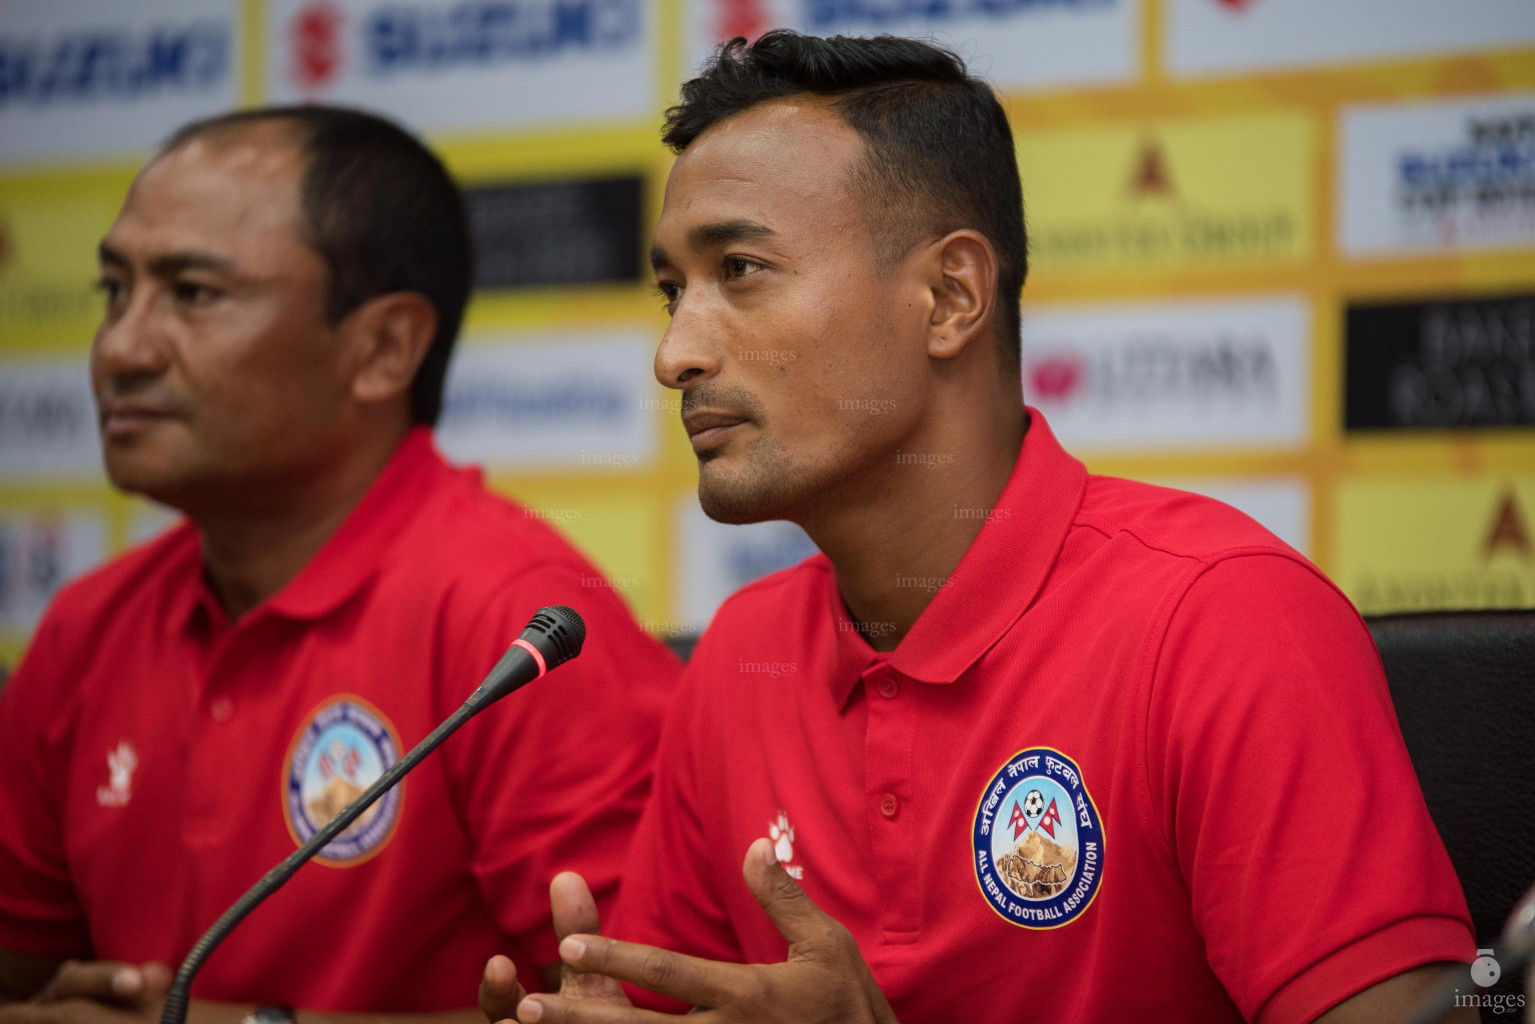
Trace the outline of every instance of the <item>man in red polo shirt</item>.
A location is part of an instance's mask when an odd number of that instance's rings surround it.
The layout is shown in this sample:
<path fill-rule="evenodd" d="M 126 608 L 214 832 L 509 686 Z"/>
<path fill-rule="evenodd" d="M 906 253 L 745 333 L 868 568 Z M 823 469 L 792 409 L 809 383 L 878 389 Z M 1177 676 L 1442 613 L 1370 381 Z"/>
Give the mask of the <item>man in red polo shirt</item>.
<path fill-rule="evenodd" d="M 579 876 L 561 874 L 551 890 L 569 976 L 560 995 L 523 997 L 506 962 L 491 960 L 481 987 L 486 1015 L 555 1024 L 661 1019 L 625 1004 L 615 978 L 705 1009 L 700 1021 L 1370 1022 L 1397 1019 L 1450 963 L 1472 959 L 1474 944 L 1460 887 L 1420 795 L 1368 632 L 1346 600 L 1302 557 L 1234 509 L 1192 495 L 1087 474 L 1019 395 L 1017 301 L 1026 270 L 1022 202 L 1009 125 L 992 92 L 949 53 L 909 39 L 817 39 L 777 32 L 728 45 L 670 113 L 666 141 L 677 151 L 652 254 L 672 320 L 655 362 L 657 378 L 683 392 L 683 418 L 699 462 L 699 501 L 712 518 L 737 523 L 784 517 L 802 525 L 824 553 L 741 590 L 723 606 L 695 651 L 663 736 L 655 786 L 606 939 Z M 793 353 L 767 362 L 754 349 Z"/>
<path fill-rule="evenodd" d="M 292 1020 L 312 1024 L 338 1012 L 474 1021 L 473 988 L 485 957 L 509 948 L 527 978 L 558 962 L 543 883 L 556 868 L 580 862 L 607 903 L 647 792 L 661 712 L 679 672 L 674 657 L 641 630 L 595 569 L 536 516 L 486 491 L 477 472 L 449 467 L 432 445 L 445 371 L 470 287 L 470 239 L 459 193 L 442 166 L 419 142 L 383 119 L 328 107 L 238 113 L 185 128 L 139 175 L 99 252 L 107 308 L 90 356 L 107 469 L 115 484 L 185 511 L 188 521 L 61 592 L 0 699 L 0 995 L 5 1024 L 99 1024 L 155 1019 L 167 972 L 226 907 L 461 704 L 540 605 L 569 604 L 584 615 L 589 635 L 581 657 L 474 720 L 251 915 L 211 957 L 192 988 L 191 1024 Z"/>

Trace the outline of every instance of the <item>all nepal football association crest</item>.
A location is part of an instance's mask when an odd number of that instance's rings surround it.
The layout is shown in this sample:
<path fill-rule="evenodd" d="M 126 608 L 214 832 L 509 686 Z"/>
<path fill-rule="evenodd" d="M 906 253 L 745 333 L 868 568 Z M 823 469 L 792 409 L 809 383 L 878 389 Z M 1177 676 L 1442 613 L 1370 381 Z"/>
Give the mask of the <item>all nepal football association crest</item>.
<path fill-rule="evenodd" d="M 1009 922 L 1031 929 L 1057 928 L 1072 921 L 1090 905 L 1102 879 L 1104 848 L 1101 819 L 1075 762 L 1057 750 L 1040 747 L 1016 753 L 992 778 L 981 795 L 973 827 L 974 864 L 980 889 L 991 909 Z"/>
<path fill-rule="evenodd" d="M 286 767 L 283 806 L 289 830 L 298 845 L 308 841 L 399 759 L 399 736 L 381 712 L 359 696 L 343 695 L 326 700 L 307 716 L 292 741 Z M 374 856 L 391 837 L 399 817 L 403 783 L 390 790 L 322 849 L 315 860 L 337 867 L 355 865 Z"/>

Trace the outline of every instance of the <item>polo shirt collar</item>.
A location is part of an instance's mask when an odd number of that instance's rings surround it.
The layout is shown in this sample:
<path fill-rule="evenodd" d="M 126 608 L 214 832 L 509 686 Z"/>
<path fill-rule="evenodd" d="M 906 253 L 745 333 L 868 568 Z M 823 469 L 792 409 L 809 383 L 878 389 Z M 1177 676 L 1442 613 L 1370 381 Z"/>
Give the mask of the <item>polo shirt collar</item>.
<path fill-rule="evenodd" d="M 430 428 L 419 425 L 411 429 L 367 492 L 342 524 L 292 580 L 262 605 L 241 619 L 242 623 L 264 613 L 300 620 L 316 620 L 339 608 L 371 580 L 381 566 L 381 554 L 394 542 L 420 510 L 422 495 L 438 483 L 448 467 L 435 449 Z M 201 606 L 212 622 L 223 622 L 226 618 L 206 583 L 199 547 L 192 607 Z"/>
<path fill-rule="evenodd" d="M 1028 426 L 1019 456 L 995 507 L 1009 515 L 989 517 L 949 578 L 890 656 L 888 667 L 906 678 L 929 684 L 949 684 L 959 678 L 1017 622 L 1034 601 L 1055 564 L 1085 492 L 1087 473 L 1084 465 L 1061 447 L 1041 414 L 1030 407 Z M 861 674 L 877 653 L 853 630 L 832 571 L 828 571 L 829 596 L 837 623 L 835 667 L 830 682 L 838 707 L 844 706 Z"/>

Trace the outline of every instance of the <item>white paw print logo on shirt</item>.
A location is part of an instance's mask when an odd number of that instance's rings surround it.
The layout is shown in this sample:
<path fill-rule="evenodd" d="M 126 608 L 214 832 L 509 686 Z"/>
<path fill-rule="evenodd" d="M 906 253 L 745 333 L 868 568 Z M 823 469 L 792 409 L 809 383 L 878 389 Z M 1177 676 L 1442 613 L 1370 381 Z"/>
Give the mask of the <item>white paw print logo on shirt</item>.
<path fill-rule="evenodd" d="M 780 810 L 775 821 L 770 822 L 768 834 L 774 845 L 775 856 L 789 874 L 796 879 L 802 878 L 804 869 L 801 865 L 790 866 L 794 853 L 793 843 L 795 836 L 794 830 L 788 819 L 786 812 Z"/>

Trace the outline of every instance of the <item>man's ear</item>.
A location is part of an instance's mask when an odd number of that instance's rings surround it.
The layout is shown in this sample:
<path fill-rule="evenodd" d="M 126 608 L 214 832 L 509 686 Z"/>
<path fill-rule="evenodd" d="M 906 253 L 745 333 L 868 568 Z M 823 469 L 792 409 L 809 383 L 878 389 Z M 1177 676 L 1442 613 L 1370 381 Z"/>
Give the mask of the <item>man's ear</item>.
<path fill-rule="evenodd" d="M 932 303 L 928 334 L 928 354 L 933 358 L 950 359 L 959 355 L 978 337 L 986 334 L 994 314 L 998 276 L 998 260 L 992 245 L 983 235 L 973 229 L 960 229 L 931 244 L 926 259 Z"/>
<path fill-rule="evenodd" d="M 430 347 L 437 329 L 437 317 L 434 305 L 418 292 L 395 292 L 372 298 L 348 314 L 343 325 L 352 347 L 351 394 L 357 402 L 370 405 L 388 401 L 408 392 L 419 366 Z"/>

